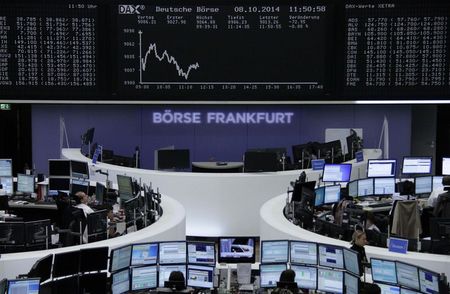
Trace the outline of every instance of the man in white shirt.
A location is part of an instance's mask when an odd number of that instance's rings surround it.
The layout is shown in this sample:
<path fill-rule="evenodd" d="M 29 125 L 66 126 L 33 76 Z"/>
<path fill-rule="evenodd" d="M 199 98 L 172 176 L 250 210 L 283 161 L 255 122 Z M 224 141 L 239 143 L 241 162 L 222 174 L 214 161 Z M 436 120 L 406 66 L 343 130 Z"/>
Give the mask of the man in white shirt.
<path fill-rule="evenodd" d="M 85 216 L 87 219 L 88 214 L 94 213 L 94 210 L 90 207 L 88 205 L 89 201 L 89 197 L 83 192 L 80 191 L 75 194 L 77 204 L 75 207 L 83 210 Z M 83 239 L 83 243 L 88 243 L 88 233 L 87 228 L 84 228 Z"/>
<path fill-rule="evenodd" d="M 428 199 L 427 203 L 429 207 L 435 207 L 437 203 L 438 197 L 440 195 L 446 192 L 445 188 L 449 189 L 448 188 L 450 185 L 450 176 L 446 176 L 442 177 L 442 182 L 443 186 L 433 190 Z"/>

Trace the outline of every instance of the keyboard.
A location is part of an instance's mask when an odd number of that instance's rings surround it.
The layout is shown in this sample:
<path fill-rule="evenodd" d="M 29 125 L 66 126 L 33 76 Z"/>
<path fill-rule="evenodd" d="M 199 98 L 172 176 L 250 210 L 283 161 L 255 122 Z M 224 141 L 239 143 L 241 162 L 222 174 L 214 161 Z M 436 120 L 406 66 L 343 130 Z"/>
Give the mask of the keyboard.
<path fill-rule="evenodd" d="M 374 203 L 369 205 L 368 207 L 374 208 L 383 207 L 387 207 L 392 206 L 392 203 L 390 202 L 377 202 L 379 203 Z"/>

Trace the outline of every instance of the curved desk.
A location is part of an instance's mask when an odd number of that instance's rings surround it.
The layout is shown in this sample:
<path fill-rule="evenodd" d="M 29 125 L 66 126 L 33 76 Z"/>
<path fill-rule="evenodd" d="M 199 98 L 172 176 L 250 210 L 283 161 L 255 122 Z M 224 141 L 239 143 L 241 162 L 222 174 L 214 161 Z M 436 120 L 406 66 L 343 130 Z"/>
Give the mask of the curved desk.
<path fill-rule="evenodd" d="M 302 170 L 258 173 L 208 173 L 170 172 L 130 168 L 102 163 L 97 163 L 94 167 L 90 159 L 81 154 L 79 149 L 62 149 L 62 157 L 69 159 L 88 162 L 90 166 L 90 172 L 91 180 L 104 182 L 106 177 L 95 172 L 100 169 L 109 173 L 109 180 L 117 182 L 117 174 L 132 176 L 146 184 L 152 183 L 152 187 L 159 188 L 161 193 L 168 195 L 179 201 L 186 210 L 186 234 L 194 236 L 238 236 L 259 235 L 259 210 L 263 203 L 270 199 L 287 191 L 290 182 L 296 180 Z M 353 161 L 351 180 L 365 176 L 367 161 L 357 163 Z M 364 154 L 364 159 L 381 158 L 381 149 L 367 149 Z M 318 180 L 322 171 L 305 170 L 308 180 Z"/>
<path fill-rule="evenodd" d="M 161 203 L 164 213 L 158 221 L 147 227 L 138 231 L 119 237 L 93 243 L 48 250 L 33 251 L 27 252 L 6 254 L 2 254 L 0 258 L 0 277 L 11 279 L 20 274 L 28 273 L 34 263 L 39 259 L 49 254 L 68 252 L 81 249 L 107 246 L 110 250 L 133 243 L 137 243 L 155 241 L 163 241 L 184 240 L 186 235 L 185 226 L 185 212 L 183 206 L 177 201 L 169 197 L 164 196 Z"/>
<path fill-rule="evenodd" d="M 310 241 L 320 243 L 331 244 L 350 248 L 349 242 L 344 241 L 331 238 L 306 230 L 289 222 L 285 217 L 283 213 L 283 209 L 285 204 L 285 196 L 281 195 L 268 201 L 261 207 L 260 214 L 260 236 L 261 240 L 276 240 L 285 239 Z M 391 252 L 386 248 L 367 246 L 365 250 L 368 258 L 378 258 L 392 260 L 398 260 L 432 270 L 438 273 L 445 273 L 448 277 L 450 274 L 450 256 L 415 252 L 409 252 L 406 254 L 402 254 Z"/>

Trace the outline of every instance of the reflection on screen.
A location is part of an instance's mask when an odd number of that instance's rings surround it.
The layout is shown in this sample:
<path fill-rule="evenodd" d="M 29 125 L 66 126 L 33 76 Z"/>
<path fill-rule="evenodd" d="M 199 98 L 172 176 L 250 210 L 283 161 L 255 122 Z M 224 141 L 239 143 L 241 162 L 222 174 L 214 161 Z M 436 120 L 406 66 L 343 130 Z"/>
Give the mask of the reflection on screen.
<path fill-rule="evenodd" d="M 8 288 L 7 293 L 10 294 L 39 294 L 39 287 L 40 289 L 39 279 L 25 279 L 21 280 L 12 280 L 8 281 Z"/>
<path fill-rule="evenodd" d="M 441 188 L 443 188 L 442 179 L 444 177 L 440 176 L 433 176 L 433 190 Z"/>
<path fill-rule="evenodd" d="M 380 287 L 381 290 L 381 294 L 400 294 L 400 288 L 397 286 L 381 284 L 376 284 Z"/>
<path fill-rule="evenodd" d="M 191 287 L 205 288 L 209 289 L 213 288 L 213 281 L 214 267 L 209 266 L 189 265 L 188 264 L 187 273 L 187 285 Z"/>
<path fill-rule="evenodd" d="M 428 177 L 416 177 L 415 180 L 415 194 L 418 194 L 431 193 L 432 189 L 432 177 L 430 176 L 426 176 Z"/>
<path fill-rule="evenodd" d="M 399 285 L 407 287 L 418 290 L 420 289 L 419 282 L 418 272 L 418 268 L 415 266 L 410 265 L 402 263 L 403 262 L 396 262 L 397 277 L 398 283 Z"/>
<path fill-rule="evenodd" d="M 187 247 L 188 245 L 188 262 L 190 263 L 215 265 L 215 244 L 213 243 L 197 242 L 188 242 Z"/>
<path fill-rule="evenodd" d="M 317 286 L 317 269 L 316 267 L 312 267 L 295 265 L 291 265 L 291 269 L 295 271 L 295 281 L 297 284 L 299 288 L 307 289 L 311 289 L 315 290 Z"/>
<path fill-rule="evenodd" d="M 4 191 L 5 189 L 6 194 L 13 194 L 13 178 L 11 177 L 0 177 L 0 184 L 2 184 Z"/>
<path fill-rule="evenodd" d="M 348 193 L 350 197 L 357 197 L 358 195 L 358 181 L 353 181 L 348 183 Z"/>
<path fill-rule="evenodd" d="M 149 266 L 134 268 L 131 269 L 132 275 L 131 273 L 132 278 L 131 283 L 131 290 L 139 290 L 156 288 L 157 286 L 157 269 L 155 265 L 151 266 Z"/>
<path fill-rule="evenodd" d="M 261 262 L 264 263 L 275 263 L 288 262 L 288 248 L 289 243 L 286 239 L 282 241 L 262 241 L 262 249 Z"/>
<path fill-rule="evenodd" d="M 430 293 L 435 294 L 439 293 L 439 278 L 438 274 L 422 269 L 419 269 L 419 273 L 420 291 L 424 293 Z"/>
<path fill-rule="evenodd" d="M 184 277 L 186 277 L 186 265 L 160 265 L 159 268 L 159 278 L 158 287 L 164 287 L 164 282 L 169 280 L 170 274 L 173 271 L 178 271 L 182 272 Z"/>
<path fill-rule="evenodd" d="M 186 243 L 183 241 L 179 242 L 174 242 L 160 243 L 159 246 L 159 253 L 160 263 L 163 264 L 167 264 L 186 263 Z"/>
<path fill-rule="evenodd" d="M 111 286 L 112 294 L 120 294 L 128 292 L 130 290 L 129 283 L 129 271 L 127 268 L 126 270 L 120 271 L 115 273 L 111 275 L 112 279 L 112 284 Z"/>
<path fill-rule="evenodd" d="M 396 172 L 396 160 L 392 160 L 387 159 L 383 160 L 369 160 L 368 163 L 367 177 L 394 177 Z"/>
<path fill-rule="evenodd" d="M 12 159 L 0 159 L 0 177 L 12 177 Z"/>
<path fill-rule="evenodd" d="M 340 189 L 341 189 L 340 185 L 334 185 L 332 186 L 326 186 L 325 189 L 324 199 L 324 203 L 327 204 L 335 203 L 340 201 Z"/>
<path fill-rule="evenodd" d="M 395 284 L 397 283 L 395 262 L 393 261 L 384 260 L 376 259 L 372 258 L 371 261 L 372 275 L 373 281 L 378 282 Z"/>
<path fill-rule="evenodd" d="M 149 243 L 147 244 L 141 244 L 133 245 L 132 250 L 131 261 L 131 265 L 143 265 L 148 264 L 148 265 L 157 263 L 158 251 L 158 244 L 156 243 Z"/>
<path fill-rule="evenodd" d="M 427 174 L 431 173 L 432 158 L 430 157 L 404 157 L 403 162 L 403 166 L 402 173 L 405 174 Z"/>
<path fill-rule="evenodd" d="M 315 190 L 315 206 L 320 206 L 324 204 L 325 188 L 326 187 L 321 187 L 316 189 Z"/>
<path fill-rule="evenodd" d="M 115 249 L 112 254 L 112 259 L 111 272 L 125 268 L 130 266 L 131 250 L 132 246 L 126 246 L 126 247 Z"/>
<path fill-rule="evenodd" d="M 291 263 L 309 264 L 313 265 L 317 265 L 317 244 L 315 243 L 304 242 L 298 241 L 291 241 L 290 248 Z"/>
<path fill-rule="evenodd" d="M 325 164 L 323 172 L 323 176 L 322 181 L 325 182 L 347 182 L 350 180 L 351 170 L 352 165 L 350 164 Z"/>
<path fill-rule="evenodd" d="M 346 272 L 345 271 L 345 276 L 344 281 L 346 292 L 348 294 L 359 294 L 359 277 L 354 276 Z"/>
<path fill-rule="evenodd" d="M 287 268 L 286 264 L 261 264 L 260 267 L 260 287 L 263 288 L 272 288 L 276 287 L 282 272 L 287 269 Z"/>
<path fill-rule="evenodd" d="M 343 250 L 344 255 L 344 259 L 345 269 L 350 272 L 358 276 L 360 275 L 358 260 L 358 253 L 354 251 L 344 248 L 344 252 Z"/>
<path fill-rule="evenodd" d="M 375 178 L 374 181 L 374 194 L 377 195 L 392 195 L 395 191 L 395 178 Z"/>
<path fill-rule="evenodd" d="M 319 265 L 324 266 L 343 269 L 344 268 L 343 257 L 343 249 L 341 248 L 329 245 L 319 244 Z"/>
<path fill-rule="evenodd" d="M 366 179 L 362 179 L 358 181 L 358 195 L 359 197 L 373 195 L 374 193 L 374 179 L 372 178 L 368 178 Z"/>
<path fill-rule="evenodd" d="M 323 269 L 318 268 L 318 290 L 321 291 L 332 293 L 343 293 L 343 272 L 339 271 Z"/>

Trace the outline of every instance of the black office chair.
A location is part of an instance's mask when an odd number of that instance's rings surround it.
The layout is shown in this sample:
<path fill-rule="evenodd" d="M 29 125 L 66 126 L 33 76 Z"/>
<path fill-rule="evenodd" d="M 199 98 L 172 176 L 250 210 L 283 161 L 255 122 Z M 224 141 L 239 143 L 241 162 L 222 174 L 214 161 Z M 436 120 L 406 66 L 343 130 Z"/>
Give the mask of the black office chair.
<path fill-rule="evenodd" d="M 70 207 L 71 213 L 68 220 L 69 224 L 67 229 L 60 229 L 59 231 L 60 237 L 60 241 L 62 238 L 62 243 L 64 247 L 69 246 L 78 245 L 83 243 L 83 239 L 82 239 L 85 226 L 86 226 L 86 219 L 83 210 L 75 207 Z"/>
<path fill-rule="evenodd" d="M 87 215 L 87 219 L 86 219 L 88 234 L 87 232 L 88 238 L 88 243 L 94 242 L 107 239 L 107 213 L 108 213 L 106 209 L 104 209 Z"/>
<path fill-rule="evenodd" d="M 33 221 L 25 223 L 25 241 L 26 249 L 30 251 L 35 250 L 39 250 L 48 249 L 51 244 L 51 223 L 49 218 L 45 220 Z"/>

